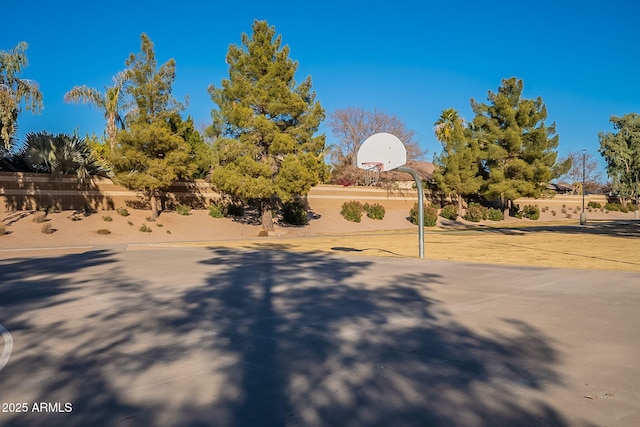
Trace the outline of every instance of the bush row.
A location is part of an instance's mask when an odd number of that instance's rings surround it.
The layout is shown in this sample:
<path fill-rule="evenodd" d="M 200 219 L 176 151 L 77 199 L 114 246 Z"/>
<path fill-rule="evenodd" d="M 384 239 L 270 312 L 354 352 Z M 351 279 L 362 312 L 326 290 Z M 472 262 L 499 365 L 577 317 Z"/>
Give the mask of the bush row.
<path fill-rule="evenodd" d="M 367 203 L 363 204 L 358 201 L 351 201 L 343 203 L 341 211 L 341 214 L 347 221 L 360 223 L 364 212 L 370 218 L 376 220 L 381 220 L 384 218 L 386 211 L 384 207 L 377 203 L 371 205 Z"/>

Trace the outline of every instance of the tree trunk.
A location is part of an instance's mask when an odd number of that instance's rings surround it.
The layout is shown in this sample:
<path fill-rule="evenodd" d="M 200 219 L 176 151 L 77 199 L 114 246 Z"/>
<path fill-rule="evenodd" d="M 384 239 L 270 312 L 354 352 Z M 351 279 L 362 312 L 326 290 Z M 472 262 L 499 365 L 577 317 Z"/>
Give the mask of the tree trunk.
<path fill-rule="evenodd" d="M 463 207 L 462 200 L 462 196 L 459 194 L 457 194 L 458 208 L 458 215 L 461 216 L 462 216 L 462 211 Z"/>
<path fill-rule="evenodd" d="M 150 191 L 150 202 L 152 213 L 152 218 L 157 219 L 159 215 L 157 200 L 156 195 L 154 191 Z"/>
<path fill-rule="evenodd" d="M 275 231 L 273 220 L 272 212 L 270 204 L 264 203 L 262 206 L 262 223 L 263 229 L 269 232 Z"/>

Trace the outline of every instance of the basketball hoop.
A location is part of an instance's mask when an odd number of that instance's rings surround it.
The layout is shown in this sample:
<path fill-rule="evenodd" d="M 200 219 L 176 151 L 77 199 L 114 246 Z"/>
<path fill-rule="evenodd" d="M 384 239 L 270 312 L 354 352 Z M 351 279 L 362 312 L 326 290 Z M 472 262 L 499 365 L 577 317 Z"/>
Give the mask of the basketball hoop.
<path fill-rule="evenodd" d="M 380 172 L 384 169 L 384 162 L 362 162 L 360 168 L 365 170 L 365 175 L 364 184 L 367 186 L 374 186 L 378 184 Z"/>

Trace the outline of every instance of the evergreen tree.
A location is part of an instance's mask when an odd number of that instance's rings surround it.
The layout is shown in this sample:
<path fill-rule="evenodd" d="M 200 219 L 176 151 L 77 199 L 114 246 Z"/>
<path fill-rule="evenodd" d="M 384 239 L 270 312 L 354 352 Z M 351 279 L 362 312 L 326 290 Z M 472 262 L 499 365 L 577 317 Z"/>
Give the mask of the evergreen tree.
<path fill-rule="evenodd" d="M 475 115 L 472 125 L 473 135 L 482 151 L 481 172 L 485 179 L 481 190 L 482 194 L 491 199 L 500 199 L 505 209 L 508 203 L 520 197 L 541 197 L 548 183 L 565 168 L 556 164 L 559 136 L 555 134 L 555 122 L 548 126 L 544 123 L 547 118 L 547 110 L 541 98 L 529 99 L 522 99 L 523 81 L 513 78 L 503 79 L 497 93 L 489 91 L 488 96 L 489 104 L 479 103 L 472 99 L 471 105 Z"/>
<path fill-rule="evenodd" d="M 36 83 L 27 79 L 22 79 L 18 77 L 22 70 L 27 64 L 26 50 L 28 46 L 26 42 L 20 42 L 15 48 L 8 52 L 0 51 L 0 146 L 7 150 L 11 147 L 22 105 L 29 111 L 39 113 L 43 107 L 42 95 Z"/>
<path fill-rule="evenodd" d="M 125 63 L 128 68 L 125 72 L 130 84 L 126 85 L 126 91 L 132 98 L 136 107 L 126 117 L 127 129 L 119 131 L 117 135 L 117 144 L 110 157 L 117 181 L 127 188 L 142 191 L 150 202 L 153 218 L 158 216 L 157 199 L 166 188 L 179 178 L 188 177 L 192 174 L 195 167 L 191 148 L 182 135 L 175 133 L 171 123 L 176 123 L 179 112 L 185 108 L 172 97 L 171 92 L 175 76 L 175 61 L 171 59 L 157 69 L 157 62 L 152 42 L 144 32 L 141 36 L 141 51 L 138 55 L 131 54 Z"/>
<path fill-rule="evenodd" d="M 640 116 L 636 113 L 629 113 L 621 117 L 611 116 L 610 121 L 616 131 L 606 133 L 602 132 L 598 134 L 600 145 L 599 151 L 607 163 L 607 173 L 613 184 L 613 190 L 618 194 L 625 205 L 630 198 L 638 198 L 640 194 Z"/>
<path fill-rule="evenodd" d="M 325 115 L 324 111 L 311 88 L 311 77 L 307 78 L 297 86 L 294 79 L 298 63 L 290 59 L 288 46 L 281 46 L 281 35 L 275 36 L 275 29 L 265 21 L 253 21 L 253 35 L 242 34 L 242 46 L 230 45 L 226 59 L 229 66 L 229 79 L 223 79 L 221 87 L 209 86 L 209 92 L 218 109 L 212 112 L 213 126 L 211 133 L 217 136 L 214 147 L 219 164 L 212 172 L 211 181 L 218 190 L 246 202 L 254 200 L 260 203 L 263 228 L 273 230 L 272 212 L 278 200 L 285 202 L 296 196 L 307 194 L 311 187 L 320 181 L 327 169 L 323 161 L 325 135 L 315 135 Z"/>
<path fill-rule="evenodd" d="M 436 167 L 433 176 L 439 190 L 446 194 L 455 198 L 458 203 L 458 212 L 462 212 L 462 197 L 478 193 L 482 182 L 482 177 L 479 173 L 479 153 L 477 141 L 471 138 L 463 120 L 455 109 L 451 108 L 443 111 L 438 121 L 434 123 L 436 137 L 442 142 L 443 150 L 439 156 L 434 156 L 434 163 Z"/>
<path fill-rule="evenodd" d="M 210 173 L 213 163 L 213 149 L 211 145 L 207 143 L 202 135 L 195 127 L 193 120 L 190 115 L 185 121 L 179 115 L 175 115 L 171 120 L 171 125 L 173 132 L 183 137 L 189 146 L 190 154 L 193 159 L 194 167 L 191 175 L 183 178 L 190 179 L 204 179 Z"/>

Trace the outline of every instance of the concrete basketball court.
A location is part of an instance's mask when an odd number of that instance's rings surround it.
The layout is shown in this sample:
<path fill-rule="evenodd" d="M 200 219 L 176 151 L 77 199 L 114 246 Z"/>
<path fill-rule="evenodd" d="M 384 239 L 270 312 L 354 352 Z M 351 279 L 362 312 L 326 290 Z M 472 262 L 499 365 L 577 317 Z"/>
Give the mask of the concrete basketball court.
<path fill-rule="evenodd" d="M 0 262 L 0 352 L 7 360 L 0 372 L 0 426 L 480 426 L 638 426 L 640 422 L 640 278 L 637 273 L 498 266 L 422 260 L 288 252 L 285 247 L 256 250 L 212 248 L 154 248 L 126 245 L 39 254 L 35 259 L 28 251 Z"/>

